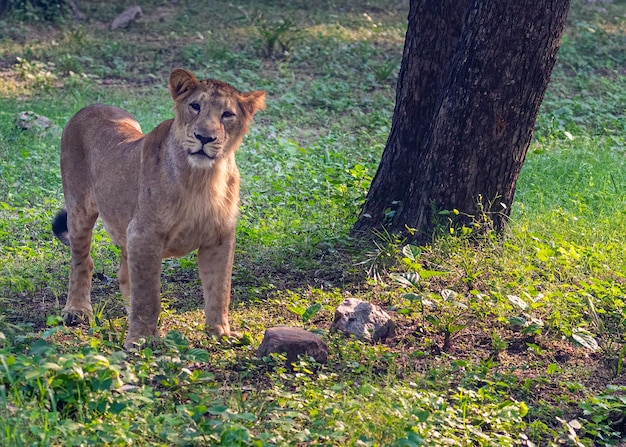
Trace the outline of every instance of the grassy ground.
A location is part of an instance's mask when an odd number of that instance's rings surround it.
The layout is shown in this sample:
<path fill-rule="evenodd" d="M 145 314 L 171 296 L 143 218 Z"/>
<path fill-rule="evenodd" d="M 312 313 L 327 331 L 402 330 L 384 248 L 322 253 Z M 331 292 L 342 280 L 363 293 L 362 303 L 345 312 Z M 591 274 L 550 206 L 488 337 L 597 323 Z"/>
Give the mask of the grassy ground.
<path fill-rule="evenodd" d="M 183 0 L 175 2 L 144 1 L 142 18 L 126 30 L 108 31 L 108 24 L 124 7 L 124 2 L 79 2 L 89 21 L 50 24 L 6 18 L 0 22 L 0 304 L 0 445 L 493 445 L 617 445 L 622 436 L 626 401 L 623 360 L 626 349 L 626 119 L 626 5 L 622 2 L 574 2 L 557 68 L 539 117 L 534 140 L 519 181 L 510 227 L 504 235 L 474 237 L 476 228 L 443 229 L 427 247 L 408 246 L 385 233 L 371 246 L 347 237 L 377 166 L 389 129 L 408 6 L 405 1 L 383 6 L 371 1 L 201 3 Z M 233 286 L 232 324 L 246 335 L 238 345 L 206 338 L 202 333 L 201 295 L 194 256 L 163 262 L 163 343 L 130 354 L 120 351 L 125 322 L 115 279 L 119 252 L 99 226 L 93 247 L 96 271 L 92 296 L 97 314 L 89 328 L 70 329 L 58 325 L 69 272 L 69 252 L 50 236 L 49 222 L 62 203 L 58 148 L 62 126 L 80 107 L 97 101 L 122 106 L 135 115 L 146 131 L 173 115 L 165 81 L 172 67 L 183 66 L 202 76 L 220 78 L 243 90 L 263 88 L 268 92 L 268 110 L 258 115 L 237 159 L 242 173 L 242 205 Z M 347 296 L 382 304 L 398 324 L 397 336 L 374 346 L 327 332 L 336 306 Z M 266 328 L 286 324 L 320 332 L 330 347 L 329 363 L 321 367 L 304 358 L 289 371 L 279 356 L 259 359 L 253 356 Z M 14 117 L 25 109 L 50 117 L 53 127 L 41 132 L 15 129 Z M 317 304 L 322 309 L 305 322 L 301 311 Z M 475 223 L 488 230 L 488 220 Z"/>

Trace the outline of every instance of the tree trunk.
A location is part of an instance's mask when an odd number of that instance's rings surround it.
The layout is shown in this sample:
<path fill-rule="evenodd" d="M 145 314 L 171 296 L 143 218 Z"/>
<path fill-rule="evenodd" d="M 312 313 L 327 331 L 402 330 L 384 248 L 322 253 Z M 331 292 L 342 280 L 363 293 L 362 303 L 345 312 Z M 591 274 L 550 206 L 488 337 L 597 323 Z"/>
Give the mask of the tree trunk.
<path fill-rule="evenodd" d="M 403 58 L 397 84 L 396 101 L 390 134 L 377 173 L 374 178 L 368 194 L 366 206 L 355 229 L 362 229 L 379 226 L 383 223 L 381 219 L 389 220 L 397 210 L 400 204 L 405 203 L 408 187 L 415 177 L 414 170 L 417 166 L 415 160 L 423 148 L 419 143 L 428 129 L 442 85 L 460 35 L 469 0 L 411 0 Z M 371 219 L 364 217 L 369 213 L 373 214 Z"/>
<path fill-rule="evenodd" d="M 412 0 L 407 33 L 390 136 L 361 214 L 353 229 L 356 234 L 374 228 L 386 227 L 389 231 L 423 239 L 431 235 L 438 222 L 438 211 L 456 211 L 465 222 L 488 216 L 496 228 L 500 228 L 509 214 L 518 176 L 530 143 L 535 120 L 555 62 L 569 6 L 570 0 L 472 0 L 460 1 Z"/>

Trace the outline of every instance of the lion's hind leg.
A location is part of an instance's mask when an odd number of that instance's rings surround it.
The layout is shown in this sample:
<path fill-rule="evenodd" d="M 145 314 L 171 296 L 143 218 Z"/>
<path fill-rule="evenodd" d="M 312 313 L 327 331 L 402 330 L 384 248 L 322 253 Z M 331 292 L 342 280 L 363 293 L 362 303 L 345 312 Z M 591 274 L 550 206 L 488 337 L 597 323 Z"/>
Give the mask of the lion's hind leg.
<path fill-rule="evenodd" d="M 120 267 L 118 275 L 118 279 L 121 293 L 122 297 L 127 313 L 130 314 L 130 304 L 131 292 L 130 279 L 128 265 L 128 256 L 126 247 L 122 245 L 121 250 L 121 256 Z"/>
<path fill-rule="evenodd" d="M 98 211 L 87 212 L 85 209 L 73 210 L 69 206 L 67 221 L 71 252 L 71 268 L 67 302 L 62 311 L 63 320 L 67 324 L 74 324 L 87 320 L 93 313 L 90 297 L 92 275 L 94 264 L 90 252 L 93 228 L 98 217 Z"/>

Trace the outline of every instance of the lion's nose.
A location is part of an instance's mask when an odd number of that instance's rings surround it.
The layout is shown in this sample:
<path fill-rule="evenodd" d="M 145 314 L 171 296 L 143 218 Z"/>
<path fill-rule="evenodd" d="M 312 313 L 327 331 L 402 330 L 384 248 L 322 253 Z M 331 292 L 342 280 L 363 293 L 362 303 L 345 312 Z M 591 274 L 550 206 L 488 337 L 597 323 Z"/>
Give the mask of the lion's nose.
<path fill-rule="evenodd" d="M 214 142 L 216 139 L 216 137 L 209 137 L 194 133 L 195 138 L 197 139 L 204 145 L 208 143 Z"/>

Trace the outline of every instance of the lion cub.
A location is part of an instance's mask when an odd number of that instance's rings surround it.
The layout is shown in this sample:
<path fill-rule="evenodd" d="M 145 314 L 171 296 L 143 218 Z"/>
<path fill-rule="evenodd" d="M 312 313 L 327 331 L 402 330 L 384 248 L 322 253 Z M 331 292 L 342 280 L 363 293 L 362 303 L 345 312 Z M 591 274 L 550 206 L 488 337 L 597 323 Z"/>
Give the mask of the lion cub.
<path fill-rule="evenodd" d="M 240 176 L 235 161 L 235 152 L 241 144 L 255 112 L 265 109 L 265 91 L 242 92 L 219 80 L 199 80 L 187 70 L 175 69 L 169 77 L 169 90 L 174 102 L 175 118 L 162 123 L 148 134 L 143 134 L 137 120 L 120 108 L 97 104 L 83 108 L 66 124 L 61 141 L 61 168 L 65 207 L 53 221 L 53 231 L 58 238 L 71 247 L 71 269 L 67 302 L 62 312 L 64 321 L 70 324 L 93 314 L 90 300 L 91 278 L 94 264 L 89 252 L 93 228 L 99 216 L 114 243 L 122 247 L 119 280 L 122 296 L 130 300 L 129 325 L 125 346 L 130 349 L 139 338 L 158 335 L 157 323 L 160 311 L 161 259 L 169 257 L 180 257 L 198 249 L 198 266 L 203 288 L 207 331 L 223 337 L 231 335 L 228 318 L 235 239 L 235 226 L 238 213 Z"/>

